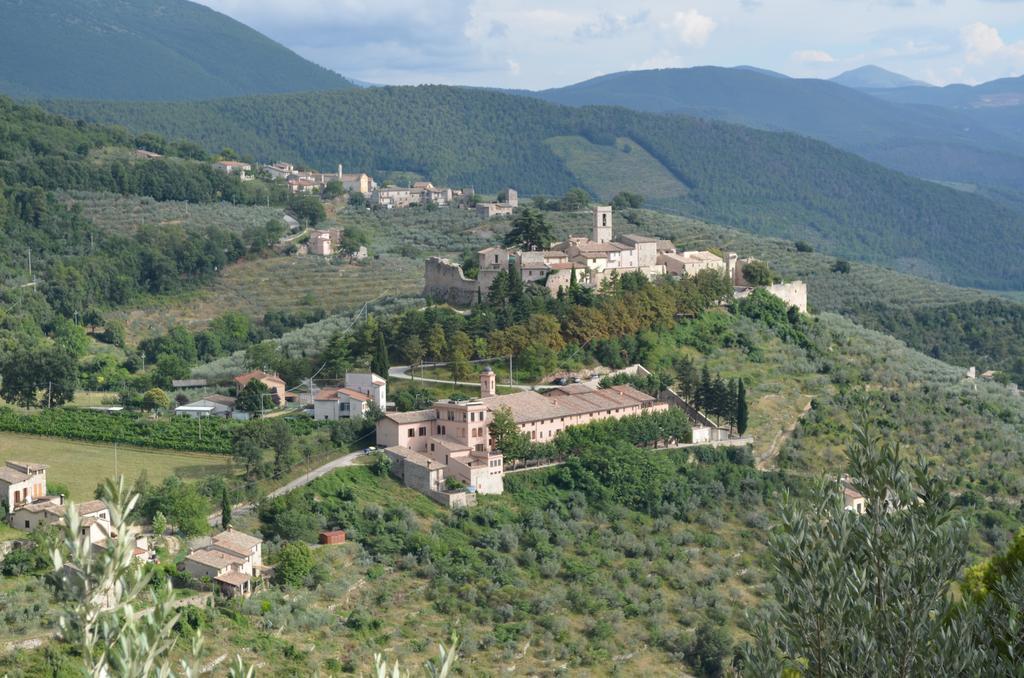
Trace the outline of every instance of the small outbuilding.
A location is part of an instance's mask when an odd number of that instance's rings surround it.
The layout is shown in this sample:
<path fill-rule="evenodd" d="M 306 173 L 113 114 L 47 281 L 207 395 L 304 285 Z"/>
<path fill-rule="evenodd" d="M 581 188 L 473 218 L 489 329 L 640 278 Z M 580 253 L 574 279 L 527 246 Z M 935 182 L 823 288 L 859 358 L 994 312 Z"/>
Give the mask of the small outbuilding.
<path fill-rule="evenodd" d="M 345 543 L 346 539 L 346 533 L 342 530 L 332 530 L 328 531 L 321 531 L 319 534 L 319 543 L 323 545 L 332 545 Z"/>

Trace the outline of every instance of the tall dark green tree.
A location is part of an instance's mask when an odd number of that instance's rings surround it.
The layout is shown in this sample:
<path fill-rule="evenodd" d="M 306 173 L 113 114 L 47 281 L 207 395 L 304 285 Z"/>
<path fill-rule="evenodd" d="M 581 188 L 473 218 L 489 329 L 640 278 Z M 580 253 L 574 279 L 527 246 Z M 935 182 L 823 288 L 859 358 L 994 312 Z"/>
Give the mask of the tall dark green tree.
<path fill-rule="evenodd" d="M 512 223 L 512 228 L 505 237 L 504 242 L 506 246 L 520 246 L 527 250 L 543 250 L 549 247 L 553 239 L 550 228 L 542 212 L 530 207 L 524 207 L 515 216 Z"/>
<path fill-rule="evenodd" d="M 742 435 L 746 432 L 748 425 L 748 420 L 749 416 L 745 385 L 741 377 L 737 382 L 736 403 L 736 428 L 738 433 Z"/>
<path fill-rule="evenodd" d="M 232 506 L 228 494 L 227 486 L 222 487 L 221 502 L 221 523 L 222 529 L 228 529 L 232 522 Z"/>
<path fill-rule="evenodd" d="M 376 344 L 371 361 L 371 371 L 385 378 L 388 376 L 390 365 L 389 356 L 383 329 L 377 331 Z"/>

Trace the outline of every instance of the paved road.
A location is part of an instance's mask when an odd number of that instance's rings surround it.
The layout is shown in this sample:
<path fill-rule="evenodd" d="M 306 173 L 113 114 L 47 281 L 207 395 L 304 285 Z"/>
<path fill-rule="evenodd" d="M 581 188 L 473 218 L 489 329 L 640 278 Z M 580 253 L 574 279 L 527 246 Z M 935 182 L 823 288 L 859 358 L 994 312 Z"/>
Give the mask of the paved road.
<path fill-rule="evenodd" d="M 461 386 L 480 387 L 480 381 L 462 381 L 454 382 L 449 379 L 441 379 L 421 377 L 417 376 L 414 380 L 432 383 L 436 383 L 450 385 L 456 384 Z M 414 377 L 410 374 L 411 366 L 396 366 L 390 368 L 388 376 L 389 378 L 410 380 Z M 499 383 L 496 385 L 525 391 L 534 389 L 533 385 L 514 384 L 510 386 L 506 383 Z M 445 366 L 447 363 L 434 363 L 423 365 L 427 368 Z"/>
<path fill-rule="evenodd" d="M 353 465 L 358 458 L 364 454 L 361 452 L 353 452 L 333 460 L 305 474 L 268 494 L 267 498 L 274 498 L 288 493 L 311 482 L 316 479 L 336 469 L 347 467 Z"/>
<path fill-rule="evenodd" d="M 353 452 L 335 459 L 307 473 L 266 495 L 266 498 L 271 499 L 281 496 L 308 484 L 314 480 L 336 469 L 352 466 L 359 457 L 364 454 L 360 452 Z M 255 506 L 251 503 L 243 503 L 232 507 L 232 515 L 236 515 L 250 512 Z M 222 512 L 218 511 L 208 516 L 208 524 L 212 526 L 219 526 Z"/>

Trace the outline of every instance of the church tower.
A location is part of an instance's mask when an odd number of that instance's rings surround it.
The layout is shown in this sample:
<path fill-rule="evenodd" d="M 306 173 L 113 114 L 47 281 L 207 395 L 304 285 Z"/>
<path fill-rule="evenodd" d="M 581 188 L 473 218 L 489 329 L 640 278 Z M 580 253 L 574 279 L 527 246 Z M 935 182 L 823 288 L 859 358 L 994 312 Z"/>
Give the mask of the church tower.
<path fill-rule="evenodd" d="M 486 366 L 480 375 L 481 398 L 491 397 L 496 395 L 496 375 L 490 366 Z"/>
<path fill-rule="evenodd" d="M 612 206 L 595 206 L 593 213 L 593 231 L 592 240 L 598 243 L 606 243 L 612 240 Z"/>

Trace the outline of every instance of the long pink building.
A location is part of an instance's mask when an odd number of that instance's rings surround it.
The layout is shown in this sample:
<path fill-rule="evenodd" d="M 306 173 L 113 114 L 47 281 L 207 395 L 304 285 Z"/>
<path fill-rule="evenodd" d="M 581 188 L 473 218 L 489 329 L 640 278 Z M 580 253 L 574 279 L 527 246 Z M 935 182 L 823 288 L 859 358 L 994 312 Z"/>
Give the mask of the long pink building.
<path fill-rule="evenodd" d="M 440 493 L 448 476 L 455 478 L 483 494 L 500 494 L 503 490 L 503 455 L 495 447 L 489 428 L 496 411 L 507 408 L 518 427 L 533 441 L 546 443 L 566 428 L 608 418 L 616 418 L 669 409 L 667 404 L 629 385 L 620 385 L 598 390 L 581 384 L 558 387 L 545 392 L 525 391 L 507 395 L 496 395 L 496 374 L 488 367 L 480 374 L 481 398 L 467 401 L 438 401 L 430 409 L 408 412 L 389 412 L 377 423 L 377 441 L 399 467 L 396 471 L 411 487 Z M 407 464 L 425 467 L 422 473 L 402 470 Z"/>

